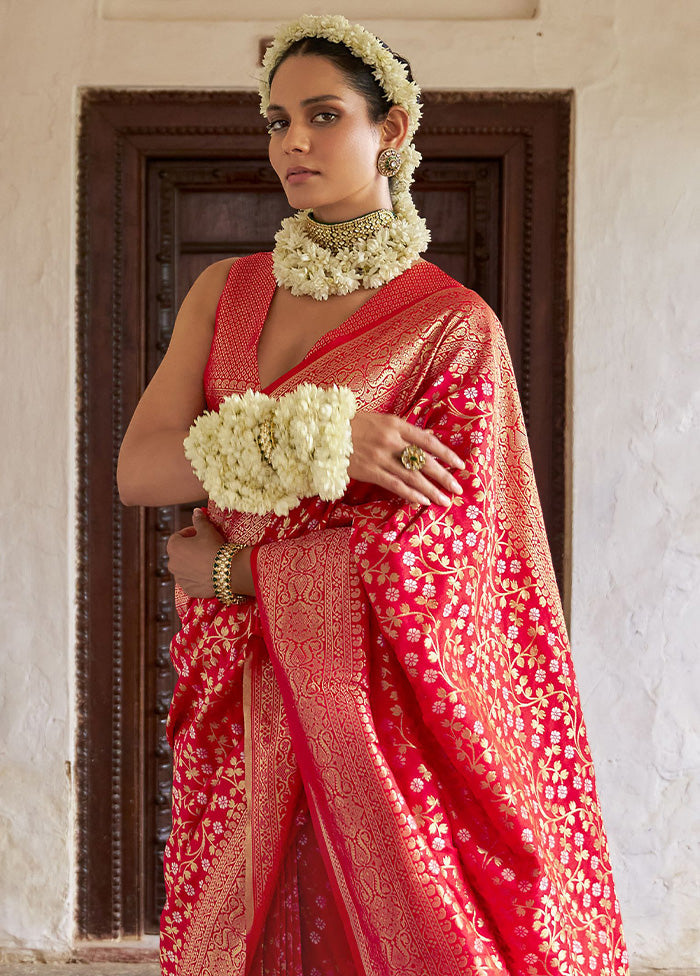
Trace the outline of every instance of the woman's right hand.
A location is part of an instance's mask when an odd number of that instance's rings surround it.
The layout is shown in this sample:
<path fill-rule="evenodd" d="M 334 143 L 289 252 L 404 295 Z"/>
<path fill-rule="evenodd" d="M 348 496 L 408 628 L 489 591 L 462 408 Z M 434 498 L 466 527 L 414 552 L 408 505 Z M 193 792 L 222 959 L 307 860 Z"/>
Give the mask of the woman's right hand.
<path fill-rule="evenodd" d="M 441 443 L 432 433 L 393 415 L 369 411 L 358 411 L 351 423 L 353 451 L 350 457 L 348 472 L 351 478 L 378 485 L 415 504 L 424 505 L 437 504 L 445 507 L 451 503 L 450 495 L 462 493 L 462 487 L 447 468 L 464 469 L 464 463 L 455 452 Z M 415 445 L 425 452 L 426 462 L 421 471 L 408 470 L 401 461 L 401 453 L 408 445 Z"/>

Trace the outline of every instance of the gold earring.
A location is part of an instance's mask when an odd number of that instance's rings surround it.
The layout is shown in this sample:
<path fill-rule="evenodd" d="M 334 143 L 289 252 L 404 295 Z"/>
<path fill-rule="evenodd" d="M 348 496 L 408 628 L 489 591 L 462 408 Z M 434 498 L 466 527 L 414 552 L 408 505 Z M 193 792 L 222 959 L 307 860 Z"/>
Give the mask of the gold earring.
<path fill-rule="evenodd" d="M 402 160 L 401 153 L 397 150 L 393 148 L 388 148 L 381 152 L 377 160 L 377 169 L 381 176 L 391 177 L 395 176 L 398 172 L 401 166 Z"/>

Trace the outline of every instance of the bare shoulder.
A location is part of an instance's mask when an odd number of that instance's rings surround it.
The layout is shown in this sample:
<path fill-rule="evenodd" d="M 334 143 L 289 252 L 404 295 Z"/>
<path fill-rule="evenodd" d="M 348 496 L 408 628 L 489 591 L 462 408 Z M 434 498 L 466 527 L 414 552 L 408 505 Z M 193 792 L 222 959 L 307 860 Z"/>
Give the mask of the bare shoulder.
<path fill-rule="evenodd" d="M 233 264 L 238 260 L 235 256 L 215 262 L 204 269 L 199 275 L 191 287 L 181 307 L 194 307 L 201 313 L 203 311 L 213 319 L 218 301 L 224 288 Z"/>
<path fill-rule="evenodd" d="M 220 260 L 206 267 L 195 280 L 185 297 L 178 311 L 169 348 L 164 361 L 170 362 L 176 358 L 181 358 L 198 368 L 208 355 L 214 331 L 217 306 L 231 269 L 237 257 Z"/>
<path fill-rule="evenodd" d="M 219 281 L 225 284 L 227 278 L 231 268 L 238 259 L 237 257 L 229 257 L 215 262 L 211 264 L 200 274 L 199 279 L 210 281 Z"/>

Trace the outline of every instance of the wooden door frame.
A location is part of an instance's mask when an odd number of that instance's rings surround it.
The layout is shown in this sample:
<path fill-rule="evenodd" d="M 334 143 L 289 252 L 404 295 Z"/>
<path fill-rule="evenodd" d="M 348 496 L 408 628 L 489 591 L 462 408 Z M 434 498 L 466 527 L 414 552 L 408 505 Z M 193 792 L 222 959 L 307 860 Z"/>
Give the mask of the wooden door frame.
<path fill-rule="evenodd" d="M 144 640 L 139 615 L 128 610 L 142 605 L 144 581 L 130 569 L 142 561 L 141 511 L 122 507 L 115 486 L 116 460 L 127 421 L 122 404 L 136 401 L 142 385 L 144 321 L 143 227 L 145 166 L 149 159 L 175 157 L 258 158 L 265 164 L 267 141 L 254 92 L 86 89 L 82 92 L 78 155 L 77 369 L 78 545 L 77 676 L 78 931 L 81 938 L 115 939 L 143 934 L 143 766 L 144 662 L 136 658 Z M 566 606 L 569 576 L 564 573 L 566 542 L 566 472 L 565 457 L 569 139 L 572 92 L 427 92 L 418 144 L 425 157 L 445 155 L 455 138 L 460 138 L 465 156 L 501 158 L 505 180 L 521 202 L 504 220 L 504 247 L 523 247 L 522 279 L 506 281 L 502 299 L 503 324 L 521 316 L 524 347 L 514 351 L 526 419 L 532 410 L 532 392 L 543 369 L 551 371 L 551 443 L 545 446 L 552 484 L 550 542 Z M 528 343 L 547 341 L 555 352 L 550 362 L 534 365 Z M 537 177 L 543 168 L 550 174 L 548 194 Z M 94 531 L 109 519 L 109 531 Z M 168 575 L 164 564 L 155 570 Z"/>

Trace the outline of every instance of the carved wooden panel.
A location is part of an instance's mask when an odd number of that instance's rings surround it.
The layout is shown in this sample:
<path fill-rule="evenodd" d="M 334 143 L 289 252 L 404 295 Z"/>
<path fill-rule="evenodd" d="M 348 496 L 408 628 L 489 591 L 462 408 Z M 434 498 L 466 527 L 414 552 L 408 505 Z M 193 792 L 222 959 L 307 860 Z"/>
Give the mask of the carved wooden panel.
<path fill-rule="evenodd" d="M 81 119 L 79 252 L 80 570 L 81 605 L 78 618 L 80 871 L 79 927 L 84 935 L 112 938 L 156 930 L 162 898 L 162 850 L 170 829 L 170 758 L 164 728 L 174 680 L 167 649 L 177 622 L 165 554 L 167 536 L 189 520 L 191 506 L 134 511 L 122 508 L 115 491 L 114 474 L 120 440 L 136 401 L 167 347 L 177 309 L 193 279 L 206 265 L 223 256 L 267 249 L 288 207 L 266 158 L 267 139 L 252 93 L 134 92 L 85 92 Z M 484 296 L 504 321 L 523 401 L 553 554 L 561 585 L 564 535 L 564 459 L 567 196 L 569 95 L 427 93 L 419 147 L 424 156 L 415 188 L 415 199 L 433 234 L 428 258 Z"/>

